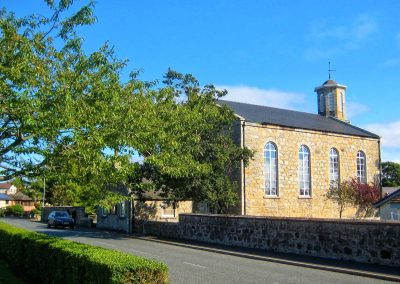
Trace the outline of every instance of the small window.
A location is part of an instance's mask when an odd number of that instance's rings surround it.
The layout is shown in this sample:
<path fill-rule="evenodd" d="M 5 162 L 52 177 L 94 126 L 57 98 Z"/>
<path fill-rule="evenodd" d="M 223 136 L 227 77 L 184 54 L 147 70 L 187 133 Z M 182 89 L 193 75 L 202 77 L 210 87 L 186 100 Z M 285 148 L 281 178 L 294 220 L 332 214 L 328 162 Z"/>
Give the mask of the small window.
<path fill-rule="evenodd" d="M 122 201 L 120 204 L 120 209 L 119 214 L 120 212 L 120 217 L 122 217 L 122 218 L 126 216 L 126 208 L 125 201 Z"/>
<path fill-rule="evenodd" d="M 109 213 L 109 209 L 108 209 L 104 207 L 101 208 L 102 216 L 107 216 Z"/>
<path fill-rule="evenodd" d="M 7 206 L 9 204 L 9 200 L 6 200 L 5 203 Z"/>
<path fill-rule="evenodd" d="M 339 95 L 339 104 L 338 102 L 339 106 L 339 112 L 341 112 L 342 114 L 343 110 L 343 92 L 340 92 Z"/>
<path fill-rule="evenodd" d="M 330 151 L 330 187 L 333 188 L 338 188 L 339 182 L 340 169 L 339 168 L 339 156 L 338 152 L 335 148 L 331 148 Z"/>
<path fill-rule="evenodd" d="M 271 142 L 268 142 L 265 147 L 264 150 L 264 165 L 265 187 L 265 195 L 272 196 L 277 196 L 278 194 L 278 182 L 277 159 L 277 152 L 275 144 Z"/>
<path fill-rule="evenodd" d="M 324 112 L 325 110 L 325 96 L 324 94 L 320 94 L 319 97 L 319 110 L 320 112 Z"/>
<path fill-rule="evenodd" d="M 366 157 L 364 152 L 362 151 L 358 151 L 357 154 L 356 162 L 357 168 L 357 178 L 358 182 L 362 183 L 366 183 Z"/>
<path fill-rule="evenodd" d="M 161 206 L 162 210 L 161 217 L 164 218 L 175 218 L 176 211 L 174 203 L 171 203 L 163 202 Z"/>
<path fill-rule="evenodd" d="M 302 197 L 309 197 L 310 195 L 311 184 L 310 167 L 310 153 L 309 149 L 305 145 L 301 145 L 299 149 L 299 165 L 298 169 L 299 171 L 299 195 Z"/>
<path fill-rule="evenodd" d="M 333 93 L 329 93 L 328 96 L 328 101 L 329 109 L 330 113 L 335 112 L 335 104 L 334 95 Z"/>

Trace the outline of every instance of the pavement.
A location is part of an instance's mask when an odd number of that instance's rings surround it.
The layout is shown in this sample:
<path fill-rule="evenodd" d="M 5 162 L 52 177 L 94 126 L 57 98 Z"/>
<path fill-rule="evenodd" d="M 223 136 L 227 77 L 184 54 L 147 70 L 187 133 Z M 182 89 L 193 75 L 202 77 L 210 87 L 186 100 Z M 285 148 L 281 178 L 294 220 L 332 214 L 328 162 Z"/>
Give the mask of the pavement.
<path fill-rule="evenodd" d="M 18 226 L 43 233 L 76 241 L 118 250 L 137 255 L 161 261 L 168 265 L 171 283 L 269 283 L 273 284 L 294 283 L 305 283 L 309 284 L 316 283 L 332 284 L 345 283 L 391 283 L 400 282 L 400 269 L 396 267 L 390 267 L 310 257 L 288 254 L 265 252 L 265 251 L 207 244 L 189 241 L 161 239 L 154 237 L 135 235 L 130 235 L 107 231 L 92 229 L 48 229 L 45 224 L 37 222 L 31 222 L 25 219 L 13 219 L 8 218 L 0 220 Z"/>

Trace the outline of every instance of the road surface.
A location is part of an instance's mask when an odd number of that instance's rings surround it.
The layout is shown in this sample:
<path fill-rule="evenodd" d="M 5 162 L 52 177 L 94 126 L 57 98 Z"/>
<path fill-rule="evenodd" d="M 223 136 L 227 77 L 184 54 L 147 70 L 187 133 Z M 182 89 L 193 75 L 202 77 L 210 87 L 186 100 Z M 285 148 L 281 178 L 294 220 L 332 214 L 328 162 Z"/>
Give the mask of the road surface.
<path fill-rule="evenodd" d="M 151 241 L 124 235 L 98 230 L 72 229 L 49 229 L 46 224 L 31 221 L 24 219 L 2 218 L 0 221 L 6 222 L 21 227 L 43 233 L 79 242 L 116 250 L 157 260 L 166 263 L 169 268 L 169 275 L 171 283 L 181 284 L 192 283 L 216 283 L 220 284 L 227 283 L 286 284 L 314 284 L 338 284 L 342 283 L 351 284 L 355 283 L 372 284 L 395 283 L 371 278 L 296 266 L 288 265 L 218 253 Z"/>

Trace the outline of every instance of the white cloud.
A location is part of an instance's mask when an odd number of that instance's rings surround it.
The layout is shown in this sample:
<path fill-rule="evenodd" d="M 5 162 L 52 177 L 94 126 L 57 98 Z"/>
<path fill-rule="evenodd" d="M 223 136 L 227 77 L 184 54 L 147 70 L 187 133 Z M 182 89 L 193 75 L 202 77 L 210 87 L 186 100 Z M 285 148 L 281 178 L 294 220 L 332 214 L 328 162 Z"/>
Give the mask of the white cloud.
<path fill-rule="evenodd" d="M 395 148 L 400 150 L 400 120 L 391 122 L 387 123 L 384 123 L 368 124 L 363 127 L 368 130 L 381 136 L 382 138 L 381 137 L 382 146 L 389 148 Z"/>
<path fill-rule="evenodd" d="M 356 102 L 349 101 L 346 105 L 346 114 L 348 118 L 353 118 L 369 111 L 370 109 L 369 107 L 363 104 Z"/>
<path fill-rule="evenodd" d="M 363 40 L 367 38 L 373 34 L 378 31 L 378 26 L 375 20 L 366 15 L 363 15 L 356 18 L 350 30 L 350 33 L 351 37 L 354 37 L 354 40 L 359 41 Z"/>
<path fill-rule="evenodd" d="M 381 159 L 383 163 L 384 162 L 390 161 L 393 162 L 400 163 L 400 149 L 391 149 L 386 147 L 382 147 Z"/>
<path fill-rule="evenodd" d="M 379 28 L 377 23 L 374 19 L 367 15 L 359 15 L 348 25 L 344 25 L 336 26 L 321 22 L 313 26 L 312 29 L 307 38 L 312 44 L 311 48 L 306 49 L 304 54 L 306 58 L 328 58 L 337 53 L 357 49 L 362 46 L 362 44 L 378 31 Z"/>
<path fill-rule="evenodd" d="M 246 103 L 260 105 L 289 109 L 298 109 L 304 104 L 305 100 L 305 95 L 300 93 L 289 92 L 273 89 L 264 89 L 255 87 L 245 86 L 231 86 L 217 86 L 217 89 L 226 89 L 228 93 L 222 100 L 226 100 Z"/>
<path fill-rule="evenodd" d="M 400 66 L 400 58 L 390 58 L 383 62 L 382 66 L 387 67 L 395 67 Z"/>

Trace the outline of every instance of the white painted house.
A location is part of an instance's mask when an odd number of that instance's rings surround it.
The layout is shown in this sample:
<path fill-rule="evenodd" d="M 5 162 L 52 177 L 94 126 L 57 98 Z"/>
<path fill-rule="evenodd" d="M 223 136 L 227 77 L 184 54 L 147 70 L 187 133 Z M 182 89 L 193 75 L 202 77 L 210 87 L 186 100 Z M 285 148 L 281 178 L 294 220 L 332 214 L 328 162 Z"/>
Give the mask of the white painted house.
<path fill-rule="evenodd" d="M 400 221 L 400 189 L 397 189 L 397 190 L 386 196 L 376 203 L 375 202 L 374 207 L 379 208 L 381 220 L 385 220 Z"/>

